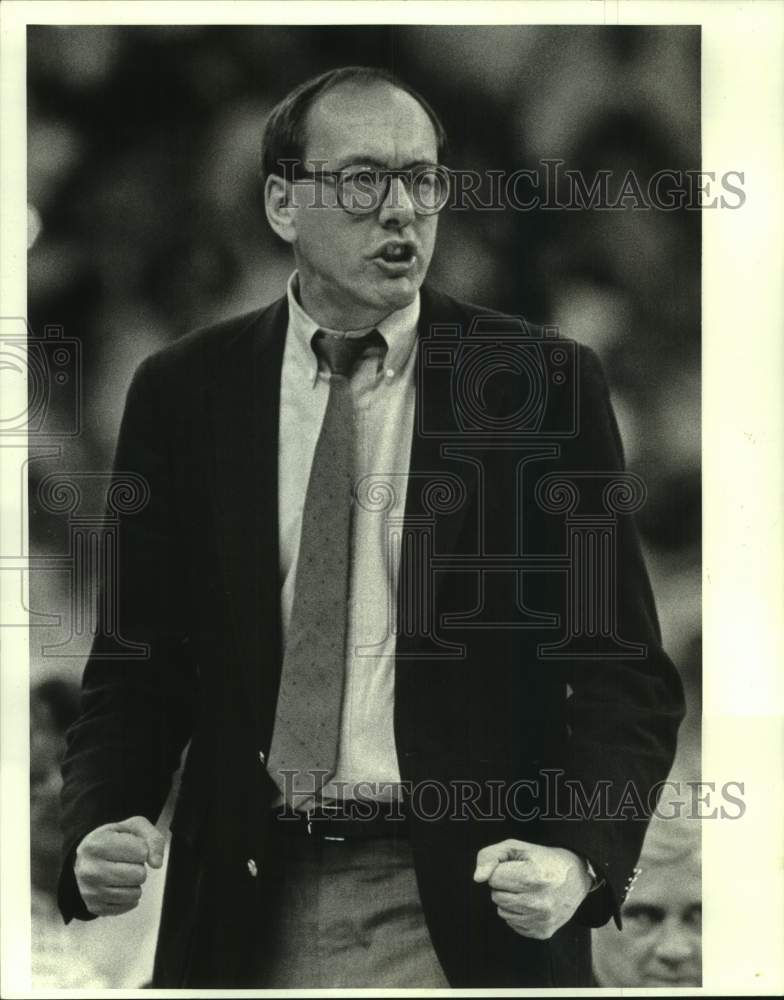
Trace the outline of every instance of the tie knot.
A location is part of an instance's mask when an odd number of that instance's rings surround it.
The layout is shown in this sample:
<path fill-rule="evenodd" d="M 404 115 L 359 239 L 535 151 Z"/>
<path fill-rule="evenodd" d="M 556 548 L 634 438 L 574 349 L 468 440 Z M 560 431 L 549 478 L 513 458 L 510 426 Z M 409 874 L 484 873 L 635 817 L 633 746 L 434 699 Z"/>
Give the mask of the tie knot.
<path fill-rule="evenodd" d="M 373 330 L 360 337 L 350 337 L 331 335 L 319 330 L 314 336 L 312 343 L 315 353 L 323 359 L 332 374 L 350 378 L 354 368 L 361 357 L 379 353 L 385 349 L 385 342 L 378 330 Z"/>

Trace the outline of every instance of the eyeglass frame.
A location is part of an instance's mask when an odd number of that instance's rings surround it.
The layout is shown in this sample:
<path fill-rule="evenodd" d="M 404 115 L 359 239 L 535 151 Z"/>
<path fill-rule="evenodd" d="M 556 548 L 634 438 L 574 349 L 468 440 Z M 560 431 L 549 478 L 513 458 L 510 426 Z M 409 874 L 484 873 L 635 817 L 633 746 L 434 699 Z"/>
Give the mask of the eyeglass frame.
<path fill-rule="evenodd" d="M 338 206 L 348 214 L 358 216 L 371 214 L 376 211 L 388 196 L 392 179 L 409 177 L 409 182 L 405 185 L 408 194 L 412 199 L 416 214 L 427 216 L 437 215 L 446 205 L 449 199 L 452 171 L 442 164 L 419 164 L 413 167 L 391 168 L 372 166 L 363 168 L 357 173 L 375 173 L 383 176 L 384 187 L 378 201 L 366 209 L 355 210 L 346 207 L 342 199 L 339 181 L 350 165 L 334 171 L 321 170 L 313 171 L 298 169 L 297 176 L 283 176 L 288 183 L 305 183 L 312 180 L 329 180 L 334 182 Z M 433 171 L 445 180 L 446 197 L 438 208 L 427 210 L 418 205 L 412 195 L 411 187 L 417 172 Z"/>

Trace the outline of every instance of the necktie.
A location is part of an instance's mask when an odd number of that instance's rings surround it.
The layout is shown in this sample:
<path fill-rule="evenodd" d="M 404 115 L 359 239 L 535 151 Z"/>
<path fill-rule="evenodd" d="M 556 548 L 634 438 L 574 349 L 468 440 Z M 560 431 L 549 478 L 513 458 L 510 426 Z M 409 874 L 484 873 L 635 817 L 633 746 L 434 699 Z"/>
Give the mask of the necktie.
<path fill-rule="evenodd" d="M 377 330 L 359 338 L 339 337 L 318 332 L 313 339 L 314 350 L 324 359 L 331 373 L 328 403 L 313 458 L 304 507 L 291 617 L 287 633 L 268 770 L 289 805 L 300 809 L 309 804 L 336 769 L 345 668 L 351 556 L 350 552 L 355 428 L 354 405 L 349 379 L 361 355 L 385 343 Z"/>

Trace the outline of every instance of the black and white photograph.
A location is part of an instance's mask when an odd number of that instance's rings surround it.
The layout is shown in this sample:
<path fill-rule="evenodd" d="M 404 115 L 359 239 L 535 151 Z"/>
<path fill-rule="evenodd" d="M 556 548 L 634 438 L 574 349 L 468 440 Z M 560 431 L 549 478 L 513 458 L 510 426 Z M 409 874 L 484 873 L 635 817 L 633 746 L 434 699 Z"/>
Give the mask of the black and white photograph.
<path fill-rule="evenodd" d="M 548 23 L 541 3 L 503 24 L 285 17 L 218 23 L 162 3 L 172 17 L 85 16 L 78 17 L 29 18 L 23 33 L 22 179 L 27 233 L 16 232 L 25 303 L 2 311 L 3 377 L 26 387 L 1 413 L 4 490 L 22 510 L 2 554 L 3 633 L 27 649 L 11 691 L 27 756 L 3 769 L 28 796 L 14 832 L 29 867 L 16 871 L 29 935 L 28 988 L 35 990 L 368 990 L 654 990 L 673 995 L 723 983 L 703 958 L 702 909 L 714 877 L 703 846 L 726 830 L 741 840 L 754 782 L 742 755 L 719 771 L 703 751 L 721 739 L 715 677 L 730 666 L 712 657 L 742 648 L 749 690 L 774 692 L 752 639 L 717 643 L 715 633 L 715 468 L 730 476 L 713 439 L 715 285 L 705 283 L 722 226 L 750 209 L 755 173 L 743 159 L 708 159 L 705 85 L 715 71 L 706 24 L 660 17 L 596 22 Z M 781 949 L 759 982 L 732 979 L 739 991 L 775 992 Z M 736 434 L 755 445 L 756 410 Z M 758 728 L 759 750 L 777 745 L 774 730 Z M 736 853 L 725 877 L 740 877 Z"/>

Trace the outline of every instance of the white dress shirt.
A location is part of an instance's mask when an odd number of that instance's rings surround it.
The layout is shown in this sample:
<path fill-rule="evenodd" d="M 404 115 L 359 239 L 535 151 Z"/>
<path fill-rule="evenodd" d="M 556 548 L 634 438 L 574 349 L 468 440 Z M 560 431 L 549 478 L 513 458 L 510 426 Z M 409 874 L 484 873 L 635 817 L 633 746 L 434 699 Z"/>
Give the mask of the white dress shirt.
<path fill-rule="evenodd" d="M 418 295 L 410 305 L 389 315 L 375 326 L 387 344 L 386 356 L 365 358 L 358 364 L 350 382 L 356 412 L 355 465 L 357 483 L 365 480 L 352 522 L 351 567 L 346 654 L 346 667 L 337 770 L 322 792 L 325 798 L 391 798 L 400 779 L 393 728 L 395 640 L 389 625 L 395 616 L 399 557 L 388 551 L 387 518 L 403 517 L 413 428 L 415 394 L 416 332 L 420 303 Z M 297 297 L 297 272 L 288 282 L 289 319 L 282 363 L 279 442 L 279 522 L 282 620 L 284 649 L 293 602 L 304 503 L 312 462 L 329 395 L 328 374 L 311 347 L 312 336 L 321 328 L 303 309 Z M 389 483 L 395 495 L 391 509 L 378 509 L 367 495 L 371 480 Z M 368 330 L 325 332 L 362 337 Z M 355 789 L 358 782 L 372 782 L 376 787 Z"/>

